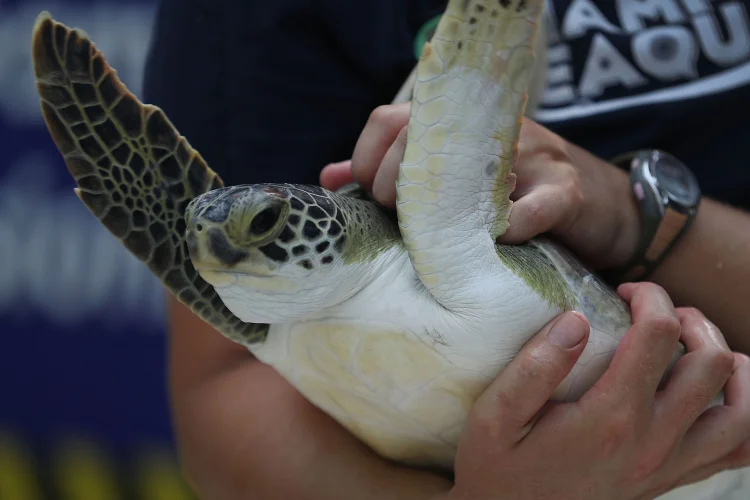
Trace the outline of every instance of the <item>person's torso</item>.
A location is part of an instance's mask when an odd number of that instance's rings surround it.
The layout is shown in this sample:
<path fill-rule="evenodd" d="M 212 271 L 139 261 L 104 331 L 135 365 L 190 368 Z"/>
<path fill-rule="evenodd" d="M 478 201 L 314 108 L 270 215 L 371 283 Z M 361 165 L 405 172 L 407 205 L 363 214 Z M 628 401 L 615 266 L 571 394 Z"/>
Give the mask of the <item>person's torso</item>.
<path fill-rule="evenodd" d="M 548 2 L 547 88 L 535 119 L 571 141 L 606 159 L 635 148 L 662 148 L 682 159 L 694 170 L 707 195 L 750 208 L 749 126 L 743 110 L 750 109 L 750 0 L 554 0 Z M 217 152 L 228 165 L 222 175 L 231 182 L 293 181 L 314 183 L 323 164 L 349 156 L 368 115 L 377 105 L 388 103 L 410 71 L 445 5 L 445 0 L 382 0 L 363 2 L 290 0 L 275 2 L 211 2 L 191 0 L 191 4 L 205 6 L 203 15 L 213 19 L 217 61 L 206 59 L 215 78 L 226 113 L 215 117 L 225 148 L 236 153 Z M 151 64 L 152 81 L 164 75 L 156 64 Z M 161 31 L 177 29 L 172 18 L 170 28 L 163 19 Z M 157 96 L 169 103 L 166 89 Z M 201 137 L 191 139 L 200 147 Z M 165 7 L 178 1 L 164 0 Z"/>

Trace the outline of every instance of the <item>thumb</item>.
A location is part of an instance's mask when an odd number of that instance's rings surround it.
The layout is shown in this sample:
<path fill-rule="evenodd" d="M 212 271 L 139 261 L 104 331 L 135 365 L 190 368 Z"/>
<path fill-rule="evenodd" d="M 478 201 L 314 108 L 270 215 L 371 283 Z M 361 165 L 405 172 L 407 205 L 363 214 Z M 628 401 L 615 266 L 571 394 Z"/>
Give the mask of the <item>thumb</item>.
<path fill-rule="evenodd" d="M 319 180 L 322 187 L 330 191 L 334 191 L 342 187 L 347 184 L 354 182 L 351 167 L 351 160 L 347 160 L 339 162 L 332 163 L 325 166 L 322 170 L 319 176 Z"/>
<path fill-rule="evenodd" d="M 520 429 L 534 418 L 552 396 L 555 390 L 570 372 L 583 351 L 585 347 L 590 328 L 587 319 L 579 312 L 566 312 L 555 318 L 530 340 L 476 402 L 474 409 L 482 419 L 490 418 L 497 422 L 499 428 L 511 428 Z"/>

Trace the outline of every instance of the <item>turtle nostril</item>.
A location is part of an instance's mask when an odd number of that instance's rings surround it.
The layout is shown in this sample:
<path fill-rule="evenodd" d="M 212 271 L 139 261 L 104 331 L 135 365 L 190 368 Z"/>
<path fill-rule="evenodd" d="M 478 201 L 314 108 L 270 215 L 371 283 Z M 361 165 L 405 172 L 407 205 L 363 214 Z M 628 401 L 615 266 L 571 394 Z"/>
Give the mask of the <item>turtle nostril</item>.
<path fill-rule="evenodd" d="M 199 223 L 197 225 L 196 223 L 195 230 L 198 232 L 202 232 L 203 230 L 203 225 Z"/>
<path fill-rule="evenodd" d="M 281 206 L 272 206 L 267 208 L 266 208 L 257 214 L 253 219 L 250 225 L 250 233 L 256 236 L 262 236 L 272 230 L 275 226 L 281 214 Z"/>

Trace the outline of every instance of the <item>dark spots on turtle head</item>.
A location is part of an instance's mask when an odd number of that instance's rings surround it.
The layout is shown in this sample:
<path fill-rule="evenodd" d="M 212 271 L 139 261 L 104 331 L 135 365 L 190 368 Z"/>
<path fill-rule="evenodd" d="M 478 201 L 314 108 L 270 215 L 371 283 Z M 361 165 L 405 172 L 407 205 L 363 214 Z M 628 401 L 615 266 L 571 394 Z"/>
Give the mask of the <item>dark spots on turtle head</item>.
<path fill-rule="evenodd" d="M 134 210 L 132 214 L 133 225 L 138 228 L 141 228 L 145 227 L 148 219 L 146 213 L 140 210 Z"/>
<path fill-rule="evenodd" d="M 322 232 L 312 221 L 309 220 L 304 223 L 303 229 L 303 235 L 309 240 L 315 240 L 320 236 Z"/>
<path fill-rule="evenodd" d="M 323 257 L 321 261 L 324 264 L 329 264 L 333 262 L 333 257 L 329 255 Z"/>
<path fill-rule="evenodd" d="M 84 153 L 89 156 L 94 158 L 98 158 L 104 154 L 103 150 L 96 139 L 92 136 L 90 136 L 79 140 L 79 144 Z"/>
<path fill-rule="evenodd" d="M 508 8 L 511 4 L 511 0 L 498 0 L 499 5 L 504 8 Z"/>
<path fill-rule="evenodd" d="M 129 94 L 125 94 L 113 109 L 112 113 L 117 121 L 121 124 L 128 136 L 133 137 L 138 137 L 142 132 L 142 123 L 141 108 L 133 96 Z"/>
<path fill-rule="evenodd" d="M 318 205 L 328 216 L 332 217 L 335 215 L 336 207 L 329 197 L 325 197 L 318 200 Z"/>
<path fill-rule="evenodd" d="M 482 4 L 478 4 L 475 6 L 475 10 L 476 12 L 482 14 L 480 13 L 484 12 L 485 8 Z"/>
<path fill-rule="evenodd" d="M 319 220 L 327 218 L 329 216 L 322 209 L 317 206 L 313 205 L 308 207 L 307 211 L 307 215 L 314 219 Z"/>
<path fill-rule="evenodd" d="M 526 7 L 526 0 L 519 0 L 519 2 L 516 8 L 516 12 L 520 12 L 523 11 Z"/>
<path fill-rule="evenodd" d="M 211 228 L 208 232 L 209 247 L 213 255 L 223 264 L 230 267 L 235 265 L 248 257 L 247 251 L 235 249 L 228 241 L 223 232 L 215 228 Z"/>
<path fill-rule="evenodd" d="M 469 23 L 471 25 L 473 25 L 477 23 L 477 18 L 472 16 L 471 18 L 470 16 Z"/>
<path fill-rule="evenodd" d="M 283 243 L 287 243 L 295 238 L 295 233 L 288 225 L 284 227 L 284 228 L 279 236 L 279 240 Z"/>
<path fill-rule="evenodd" d="M 302 267 L 307 270 L 311 270 L 314 266 L 312 261 L 308 259 L 306 259 L 299 262 L 298 265 Z"/>
<path fill-rule="evenodd" d="M 345 220 L 343 212 L 340 210 L 338 210 L 335 217 L 336 220 L 342 227 L 345 226 Z"/>
<path fill-rule="evenodd" d="M 125 165 L 129 161 L 131 150 L 125 142 L 112 151 L 112 155 L 115 161 L 121 165 Z"/>
<path fill-rule="evenodd" d="M 315 247 L 316 252 L 320 254 L 321 253 L 325 252 L 330 246 L 330 242 L 328 241 L 324 241 L 320 243 Z"/>
<path fill-rule="evenodd" d="M 182 172 L 180 166 L 174 157 L 170 155 L 163 160 L 160 164 L 159 167 L 162 174 L 165 178 L 175 180 L 180 179 Z"/>
<path fill-rule="evenodd" d="M 339 235 L 342 231 L 342 227 L 336 221 L 332 221 L 330 226 L 327 232 L 328 236 L 330 236 L 334 237 Z"/>
<path fill-rule="evenodd" d="M 463 45 L 463 41 L 461 40 L 460 39 L 457 43 L 457 47 L 460 51 L 462 49 Z"/>
<path fill-rule="evenodd" d="M 309 205 L 311 205 L 315 203 L 314 199 L 311 195 L 306 192 L 301 190 L 297 190 L 296 194 L 300 199 L 303 202 Z"/>
<path fill-rule="evenodd" d="M 334 246 L 335 250 L 340 253 L 342 253 L 345 245 L 346 243 L 346 235 L 342 235 L 336 242 Z"/>
<path fill-rule="evenodd" d="M 300 256 L 308 252 L 309 248 L 305 245 L 298 245 L 292 248 L 292 254 L 296 257 Z"/>
<path fill-rule="evenodd" d="M 260 247 L 259 250 L 270 259 L 276 262 L 281 263 L 287 262 L 289 258 L 288 252 L 276 244 L 277 243 L 272 242 L 267 245 Z"/>
<path fill-rule="evenodd" d="M 149 116 L 146 126 L 146 136 L 149 142 L 153 146 L 158 146 L 166 149 L 171 152 L 176 148 L 178 139 L 176 132 L 170 124 L 164 114 L 161 110 L 157 110 Z"/>
<path fill-rule="evenodd" d="M 293 196 L 290 198 L 290 202 L 291 208 L 300 211 L 304 209 L 304 204 L 297 198 Z"/>
<path fill-rule="evenodd" d="M 134 153 L 130 159 L 128 165 L 133 174 L 140 177 L 142 175 L 145 168 L 145 162 L 142 156 L 138 153 Z M 151 176 L 150 172 L 145 172 L 147 173 L 143 175 L 143 179 L 147 184 L 151 184 Z M 146 181 L 147 175 L 149 180 Z"/>
<path fill-rule="evenodd" d="M 227 197 L 221 197 L 216 200 L 210 205 L 205 206 L 200 215 L 201 218 L 214 223 L 223 223 L 228 217 L 231 210 L 231 200 Z"/>
<path fill-rule="evenodd" d="M 290 214 L 288 221 L 291 226 L 294 227 L 298 226 L 298 225 L 300 221 L 300 216 L 296 214 L 292 214 L 291 216 Z"/>

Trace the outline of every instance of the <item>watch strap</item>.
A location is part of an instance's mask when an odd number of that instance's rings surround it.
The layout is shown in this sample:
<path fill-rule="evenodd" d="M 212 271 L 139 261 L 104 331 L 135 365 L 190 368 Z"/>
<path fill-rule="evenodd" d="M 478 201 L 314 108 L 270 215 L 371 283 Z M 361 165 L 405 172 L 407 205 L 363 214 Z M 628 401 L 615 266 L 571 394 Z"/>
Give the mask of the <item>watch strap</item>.
<path fill-rule="evenodd" d="M 639 208 L 641 230 L 638 245 L 632 257 L 623 265 L 605 273 L 608 280 L 616 282 L 626 282 L 642 280 L 647 277 L 659 266 L 692 224 L 697 207 L 680 207 L 670 202 L 664 194 L 660 193 L 656 184 L 647 182 L 637 169 L 644 168 L 644 164 L 655 151 L 635 151 L 617 157 L 610 162 L 615 165 L 630 171 L 630 181 L 632 193 Z M 663 155 L 663 152 L 655 152 Z"/>

